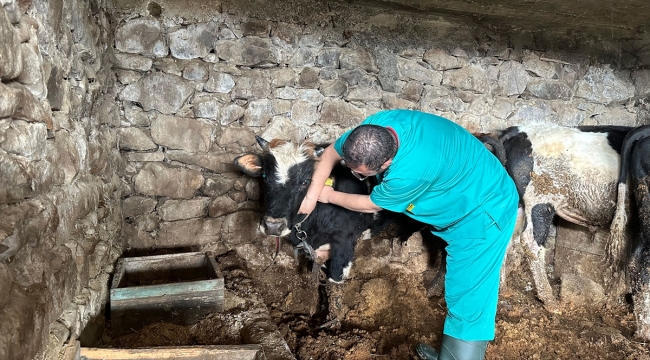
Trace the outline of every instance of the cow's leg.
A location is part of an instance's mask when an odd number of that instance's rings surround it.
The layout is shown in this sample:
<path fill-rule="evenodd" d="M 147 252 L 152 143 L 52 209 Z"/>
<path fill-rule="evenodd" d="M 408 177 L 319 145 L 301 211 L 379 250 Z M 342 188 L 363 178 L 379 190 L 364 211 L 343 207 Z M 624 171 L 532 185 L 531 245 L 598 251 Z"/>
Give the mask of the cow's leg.
<path fill-rule="evenodd" d="M 538 296 L 545 306 L 547 310 L 557 312 L 557 301 L 554 295 L 547 276 L 545 268 L 545 252 L 541 245 L 545 244 L 548 233 L 555 211 L 553 207 L 549 204 L 537 204 L 530 210 L 526 209 L 527 226 L 522 234 L 522 240 L 528 250 L 530 268 L 533 276 Z"/>
<path fill-rule="evenodd" d="M 644 139 L 635 146 L 631 159 L 632 188 L 638 211 L 638 216 L 640 231 L 638 242 L 631 260 L 629 269 L 633 294 L 634 311 L 637 322 L 637 328 L 636 335 L 646 341 L 650 340 L 650 160 L 647 155 L 650 151 L 650 139 Z"/>

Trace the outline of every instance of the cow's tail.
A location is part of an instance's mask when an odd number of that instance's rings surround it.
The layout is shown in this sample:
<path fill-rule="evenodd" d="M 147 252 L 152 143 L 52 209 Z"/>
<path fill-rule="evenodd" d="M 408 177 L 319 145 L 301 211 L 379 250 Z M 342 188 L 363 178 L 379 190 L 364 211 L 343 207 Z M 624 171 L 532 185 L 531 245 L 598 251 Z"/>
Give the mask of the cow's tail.
<path fill-rule="evenodd" d="M 610 264 L 618 267 L 622 258 L 623 245 L 625 244 L 625 234 L 628 218 L 627 216 L 629 211 L 628 186 L 629 159 L 631 151 L 637 141 L 644 138 L 650 137 L 650 124 L 632 129 L 624 138 L 620 153 L 620 168 L 618 182 L 616 211 L 610 227 L 610 234 L 607 246 L 607 257 Z"/>

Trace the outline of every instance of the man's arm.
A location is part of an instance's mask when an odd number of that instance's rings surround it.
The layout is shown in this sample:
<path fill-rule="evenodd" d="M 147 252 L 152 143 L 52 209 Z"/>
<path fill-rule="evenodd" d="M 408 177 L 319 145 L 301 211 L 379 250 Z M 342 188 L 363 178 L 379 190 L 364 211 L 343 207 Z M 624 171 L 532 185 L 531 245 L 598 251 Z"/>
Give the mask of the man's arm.
<path fill-rule="evenodd" d="M 342 159 L 335 149 L 333 144 L 330 144 L 324 151 L 313 174 L 311 183 L 298 211 L 299 214 L 310 214 L 314 209 L 325 184 L 325 182 L 329 176 L 335 164 L 342 160 Z"/>
<path fill-rule="evenodd" d="M 333 190 L 330 186 L 323 189 L 318 200 L 319 202 L 326 203 L 331 203 L 340 206 L 349 210 L 366 213 L 374 213 L 383 209 L 373 203 L 369 195 L 352 194 Z"/>

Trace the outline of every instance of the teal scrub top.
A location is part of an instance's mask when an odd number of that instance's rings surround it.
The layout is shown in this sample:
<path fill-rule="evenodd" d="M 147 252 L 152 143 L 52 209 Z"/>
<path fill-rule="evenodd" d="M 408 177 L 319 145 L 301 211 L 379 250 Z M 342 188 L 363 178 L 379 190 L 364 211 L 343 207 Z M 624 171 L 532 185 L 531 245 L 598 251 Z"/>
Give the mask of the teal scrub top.
<path fill-rule="evenodd" d="M 496 157 L 486 149 L 484 145 L 464 128 L 440 116 L 413 110 L 385 110 L 368 117 L 362 124 L 373 124 L 393 129 L 398 138 L 398 150 L 392 162 L 385 172 L 377 176 L 379 183 L 370 194 L 371 201 L 381 208 L 396 212 L 402 212 L 419 221 L 431 225 L 433 233 L 448 241 L 458 238 L 481 238 L 485 236 L 484 217 L 486 213 L 502 230 L 512 218 L 513 204 L 519 200 L 514 183 Z M 342 147 L 351 130 L 341 136 L 333 145 L 342 158 Z"/>

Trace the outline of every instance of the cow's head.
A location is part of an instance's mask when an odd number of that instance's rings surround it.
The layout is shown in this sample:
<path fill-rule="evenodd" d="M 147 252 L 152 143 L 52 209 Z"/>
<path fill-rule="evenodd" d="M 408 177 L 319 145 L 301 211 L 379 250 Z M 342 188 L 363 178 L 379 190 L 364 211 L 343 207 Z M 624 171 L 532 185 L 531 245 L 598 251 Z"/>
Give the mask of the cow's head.
<path fill-rule="evenodd" d="M 260 225 L 260 230 L 267 235 L 285 236 L 289 234 L 294 223 L 304 217 L 303 215 L 297 216 L 297 212 L 310 184 L 316 162 L 325 148 L 306 142 L 298 145 L 288 141 L 280 140 L 274 140 L 268 141 L 256 136 L 257 141 L 263 151 L 262 155 L 249 153 L 236 158 L 234 162 L 243 172 L 250 176 L 263 178 L 263 191 L 265 195 L 266 212 Z"/>

